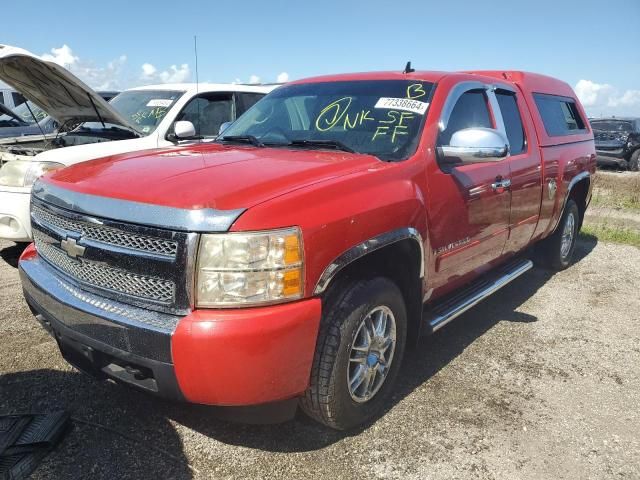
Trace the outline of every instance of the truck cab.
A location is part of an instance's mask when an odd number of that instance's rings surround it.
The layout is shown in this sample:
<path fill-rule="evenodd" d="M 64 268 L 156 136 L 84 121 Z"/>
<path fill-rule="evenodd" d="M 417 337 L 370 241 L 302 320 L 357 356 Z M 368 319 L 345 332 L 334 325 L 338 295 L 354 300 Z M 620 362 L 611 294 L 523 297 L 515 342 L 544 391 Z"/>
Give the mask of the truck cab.
<path fill-rule="evenodd" d="M 349 429 L 377 416 L 392 393 L 407 346 L 432 333 L 530 269 L 529 247 L 535 246 L 546 265 L 560 270 L 570 265 L 582 219 L 589 202 L 595 163 L 593 136 L 580 103 L 567 83 L 542 75 L 508 71 L 458 72 L 420 72 L 406 71 L 327 76 L 297 81 L 279 88 L 254 105 L 212 143 L 101 158 L 47 174 L 32 188 L 31 215 L 35 243 L 23 253 L 19 265 L 25 296 L 37 319 L 58 339 L 63 356 L 80 369 L 158 394 L 201 404 L 238 406 L 287 405 L 292 414 L 298 406 L 314 419 L 332 428 Z"/>

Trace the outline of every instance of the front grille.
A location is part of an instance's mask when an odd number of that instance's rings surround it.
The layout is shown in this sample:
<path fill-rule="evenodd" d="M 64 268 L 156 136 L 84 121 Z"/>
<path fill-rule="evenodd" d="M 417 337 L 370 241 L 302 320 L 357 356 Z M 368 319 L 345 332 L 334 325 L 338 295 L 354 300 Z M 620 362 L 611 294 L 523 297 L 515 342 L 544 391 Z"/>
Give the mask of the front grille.
<path fill-rule="evenodd" d="M 78 287 L 91 293 L 152 310 L 174 314 L 186 314 L 191 307 L 192 266 L 197 238 L 195 234 L 121 222 L 76 212 L 57 207 L 33 196 L 31 207 L 32 231 L 38 254 L 60 275 L 70 280 Z M 70 244 L 75 244 L 77 251 L 67 250 Z"/>
<path fill-rule="evenodd" d="M 84 222 L 63 217 L 52 213 L 34 204 L 32 211 L 32 215 L 40 222 L 71 232 L 77 233 L 85 238 L 104 243 L 130 249 L 156 254 L 166 255 L 175 257 L 178 247 L 177 242 L 166 239 L 154 238 L 141 235 L 128 233 L 101 225 L 94 225 Z"/>
<path fill-rule="evenodd" d="M 75 260 L 71 258 L 63 251 L 46 242 L 45 238 L 38 232 L 34 230 L 34 239 L 37 251 L 44 259 L 70 276 L 93 287 L 110 290 L 123 294 L 167 304 L 174 302 L 175 286 L 174 282 L 153 277 L 133 274 L 129 272 L 86 260 Z"/>

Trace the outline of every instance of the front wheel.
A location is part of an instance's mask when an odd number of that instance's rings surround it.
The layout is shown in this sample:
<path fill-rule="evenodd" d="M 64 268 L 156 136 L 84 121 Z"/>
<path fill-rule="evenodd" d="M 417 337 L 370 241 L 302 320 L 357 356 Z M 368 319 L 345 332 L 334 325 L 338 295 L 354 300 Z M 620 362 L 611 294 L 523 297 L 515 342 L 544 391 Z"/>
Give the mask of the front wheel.
<path fill-rule="evenodd" d="M 403 355 L 406 341 L 407 319 L 406 309 L 402 293 L 393 282 L 385 278 L 379 277 L 373 279 L 355 282 L 349 285 L 342 291 L 331 294 L 323 307 L 324 313 L 312 368 L 310 385 L 301 403 L 302 410 L 312 418 L 332 428 L 343 430 L 362 424 L 379 413 L 393 388 Z"/>
<path fill-rule="evenodd" d="M 580 222 L 580 215 L 578 207 L 576 203 L 573 199 L 568 199 L 560 222 L 555 232 L 549 237 L 541 242 L 541 260 L 547 266 L 556 270 L 564 270 L 570 265 L 574 254 Z"/>

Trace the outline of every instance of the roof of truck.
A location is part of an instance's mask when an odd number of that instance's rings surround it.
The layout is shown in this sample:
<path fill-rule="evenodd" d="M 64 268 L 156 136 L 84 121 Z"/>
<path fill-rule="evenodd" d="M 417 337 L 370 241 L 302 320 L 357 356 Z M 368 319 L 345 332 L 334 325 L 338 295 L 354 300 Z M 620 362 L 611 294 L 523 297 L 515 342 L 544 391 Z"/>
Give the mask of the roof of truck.
<path fill-rule="evenodd" d="M 445 72 L 441 71 L 415 71 L 407 74 L 397 71 L 363 72 L 320 76 L 307 78 L 295 81 L 290 83 L 303 83 L 368 80 L 414 80 L 436 82 L 449 75 L 460 75 L 481 76 L 493 78 L 520 86 L 524 90 L 535 92 L 575 97 L 573 90 L 566 82 L 549 76 L 529 72 L 509 70 L 478 70 L 474 71 Z"/>
<path fill-rule="evenodd" d="M 545 93 L 570 97 L 575 98 L 575 94 L 570 85 L 563 81 L 556 78 L 541 74 L 522 71 L 498 70 L 475 71 L 461 72 L 476 75 L 480 75 L 494 78 L 516 84 L 523 90 L 532 92 Z"/>

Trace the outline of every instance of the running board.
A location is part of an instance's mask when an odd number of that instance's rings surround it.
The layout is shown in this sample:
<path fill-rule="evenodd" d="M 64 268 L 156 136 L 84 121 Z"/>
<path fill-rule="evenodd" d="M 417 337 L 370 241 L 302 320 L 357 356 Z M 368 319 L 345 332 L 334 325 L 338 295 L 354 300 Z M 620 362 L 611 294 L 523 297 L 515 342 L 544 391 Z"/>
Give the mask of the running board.
<path fill-rule="evenodd" d="M 532 268 L 533 264 L 531 260 L 520 259 L 511 261 L 477 280 L 462 290 L 428 308 L 423 311 L 423 332 L 427 334 L 436 331 L 512 281 Z"/>

